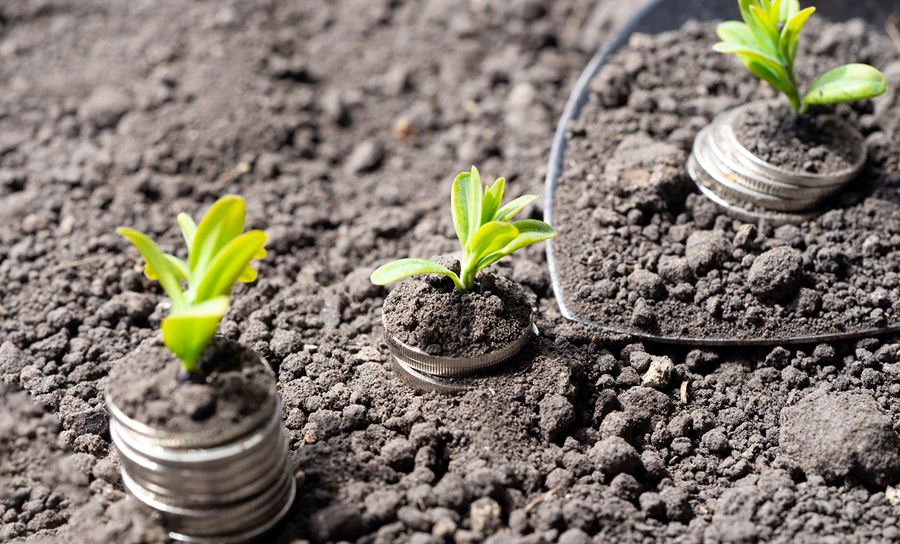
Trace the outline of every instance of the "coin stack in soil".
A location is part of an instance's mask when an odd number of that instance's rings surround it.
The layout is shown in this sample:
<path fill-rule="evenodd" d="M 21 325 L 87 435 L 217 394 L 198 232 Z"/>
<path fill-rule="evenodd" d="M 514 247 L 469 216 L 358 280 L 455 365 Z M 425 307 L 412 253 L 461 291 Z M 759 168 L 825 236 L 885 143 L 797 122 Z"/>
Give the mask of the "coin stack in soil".
<path fill-rule="evenodd" d="M 110 433 L 119 453 L 123 483 L 139 501 L 161 513 L 173 539 L 190 542 L 243 542 L 268 530 L 288 511 L 296 492 L 285 431 L 281 421 L 281 408 L 277 396 L 273 395 L 270 402 L 255 415 L 225 433 L 192 435 L 159 433 L 126 416 L 110 404 Z"/>
<path fill-rule="evenodd" d="M 859 146 L 861 153 L 850 167 L 841 171 L 825 174 L 807 173 L 787 170 L 760 159 L 741 144 L 735 132 L 736 119 L 755 105 L 751 103 L 725 112 L 719 115 L 697 135 L 688 162 L 688 172 L 701 192 L 722 208 L 743 220 L 769 219 L 777 223 L 799 222 L 811 218 L 821 211 L 826 200 L 839 191 L 860 172 L 865 162 L 865 146 Z M 845 126 L 845 121 L 833 117 L 829 122 Z M 839 126 L 846 132 L 849 127 Z"/>

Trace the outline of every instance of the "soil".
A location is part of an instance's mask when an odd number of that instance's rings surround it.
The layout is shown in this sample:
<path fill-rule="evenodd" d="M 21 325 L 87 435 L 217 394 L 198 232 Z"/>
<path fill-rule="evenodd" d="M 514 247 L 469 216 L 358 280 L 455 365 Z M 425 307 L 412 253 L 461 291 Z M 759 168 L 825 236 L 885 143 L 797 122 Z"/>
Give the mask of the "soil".
<path fill-rule="evenodd" d="M 795 116 L 783 101 L 759 103 L 734 119 L 734 128 L 738 141 L 757 157 L 777 167 L 798 173 L 826 175 L 848 170 L 858 163 L 864 143 L 860 134 L 834 116 L 826 113 L 811 112 L 805 116 Z"/>
<path fill-rule="evenodd" d="M 724 350 L 675 349 L 606 335 L 563 319 L 551 294 L 543 247 L 529 247 L 492 267 L 493 273 L 519 283 L 535 301 L 541 335 L 524 356 L 527 371 L 493 378 L 457 397 L 415 393 L 394 376 L 382 337 L 381 309 L 388 292 L 367 281 L 375 265 L 404 256 L 446 254 L 457 247 L 447 207 L 453 175 L 475 163 L 487 177 L 506 175 L 510 194 L 541 193 L 551 135 L 565 98 L 589 57 L 628 13 L 620 2 L 578 0 L 489 2 L 344 0 L 332 2 L 17 0 L 0 5 L 0 243 L 0 412 L 0 542 L 165 543 L 160 521 L 129 499 L 122 486 L 102 398 L 116 361 L 156 336 L 168 308 L 159 285 L 142 277 L 137 254 L 113 230 L 123 224 L 146 230 L 169 252 L 184 246 L 172 217 L 181 209 L 198 217 L 224 192 L 247 196 L 249 224 L 271 233 L 270 252 L 254 285 L 239 286 L 219 333 L 261 354 L 276 370 L 300 489 L 293 510 L 266 542 L 584 542 L 897 541 L 899 512 L 894 441 L 900 421 L 900 338 L 894 336 L 814 346 Z M 867 41 L 865 26 L 811 34 L 823 54 L 850 40 Z M 861 245 L 851 229 L 846 244 L 878 260 L 891 237 Z M 725 106 L 685 91 L 678 101 L 709 109 L 702 122 Z M 628 254 L 600 237 L 595 246 L 605 260 Z M 895 158 L 875 152 L 877 170 L 897 171 Z M 757 86 L 735 69 L 735 85 L 758 97 Z M 636 276 L 633 287 L 651 295 L 659 288 Z M 839 425 L 851 411 L 869 425 Z M 698 126 L 682 125 L 686 144 Z M 843 211 L 830 230 L 842 235 Z M 809 409 L 819 410 L 813 423 L 801 416 Z M 880 211 L 871 217 L 872 225 L 886 222 Z M 818 440 L 803 440 L 804 425 Z M 726 58 L 710 61 L 731 71 Z M 540 205 L 526 212 L 541 218 Z"/>
<path fill-rule="evenodd" d="M 570 125 L 564 168 L 556 190 L 553 219 L 560 234 L 553 247 L 566 306 L 578 316 L 618 330 L 670 337 L 761 341 L 879 329 L 900 323 L 898 181 L 900 107 L 895 91 L 877 99 L 818 111 L 812 123 L 821 123 L 824 115 L 839 115 L 863 130 L 869 158 L 863 173 L 831 202 L 832 209 L 800 225 L 747 224 L 731 218 L 694 190 L 684 166 L 696 133 L 722 111 L 751 100 L 774 98 L 774 91 L 754 78 L 734 58 L 711 51 L 709 44 L 715 41 L 715 23 L 688 23 L 682 30 L 653 37 L 636 35 L 625 49 L 614 56 L 591 83 L 591 95 L 578 119 Z M 798 77 L 804 81 L 836 64 L 857 60 L 881 67 L 891 74 L 891 86 L 900 85 L 900 62 L 893 42 L 859 21 L 831 25 L 814 19 L 798 55 Z M 780 164 L 820 171 L 843 167 L 853 159 L 835 143 L 826 154 L 821 146 L 801 145 L 793 135 L 787 143 L 781 115 L 747 116 L 743 125 L 759 145 L 750 147 Z M 772 155 L 762 140 L 785 147 L 781 155 Z"/>
<path fill-rule="evenodd" d="M 384 322 L 387 332 L 402 343 L 436 356 L 459 357 L 473 357 L 499 350 L 519 339 L 531 321 L 532 307 L 522 288 L 511 281 L 488 272 L 478 274 L 473 291 L 463 294 L 459 293 L 449 279 L 440 275 L 412 277 L 400 282 L 385 299 L 383 310 Z"/>
<path fill-rule="evenodd" d="M 205 379 L 205 383 L 190 383 L 176 380 L 179 361 L 156 339 L 144 343 L 121 359 L 112 363 L 105 391 L 110 399 L 126 416 L 160 431 L 171 433 L 207 433 L 223 436 L 239 422 L 251 417 L 272 399 L 275 389 L 275 377 L 258 355 L 232 341 L 215 338 L 198 360 L 197 373 Z"/>

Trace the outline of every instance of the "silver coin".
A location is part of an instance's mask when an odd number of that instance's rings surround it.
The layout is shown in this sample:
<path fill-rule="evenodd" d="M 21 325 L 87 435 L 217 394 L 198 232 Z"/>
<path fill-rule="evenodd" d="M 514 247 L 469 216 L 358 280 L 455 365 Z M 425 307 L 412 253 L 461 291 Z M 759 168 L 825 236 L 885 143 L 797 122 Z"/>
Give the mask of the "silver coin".
<path fill-rule="evenodd" d="M 828 185 L 823 185 L 819 187 L 808 187 L 790 184 L 784 180 L 780 181 L 766 178 L 754 171 L 752 167 L 734 146 L 735 141 L 722 135 L 727 131 L 725 122 L 716 122 L 711 125 L 707 142 L 710 149 L 710 159 L 716 163 L 719 170 L 730 173 L 734 182 L 754 191 L 790 200 L 820 200 L 830 196 L 843 188 L 846 184 Z"/>
<path fill-rule="evenodd" d="M 808 187 L 826 187 L 844 184 L 857 176 L 864 167 L 867 156 L 867 151 L 863 137 L 856 128 L 846 121 L 836 116 L 830 116 L 827 122 L 835 126 L 852 140 L 851 144 L 855 147 L 856 161 L 846 169 L 837 172 L 822 174 L 792 171 L 771 164 L 757 157 L 739 142 L 734 129 L 734 124 L 740 116 L 761 105 L 763 102 L 751 102 L 720 114 L 723 130 L 723 137 L 729 141 L 729 146 L 733 147 L 741 156 L 745 164 L 752 167 L 759 175 L 750 177 L 757 177 L 793 185 Z"/>
<path fill-rule="evenodd" d="M 472 357 L 447 357 L 431 355 L 417 348 L 404 344 L 388 332 L 388 327 L 384 326 L 384 338 L 393 356 L 405 365 L 417 371 L 428 375 L 440 377 L 462 377 L 486 371 L 505 362 L 520 352 L 535 333 L 536 329 L 531 319 L 518 338 L 503 348 L 486 354 Z"/>
<path fill-rule="evenodd" d="M 711 187 L 717 186 L 715 180 L 709 177 L 704 170 L 700 167 L 693 154 L 689 158 L 687 167 L 689 174 L 700 192 L 715 204 L 725 213 L 732 218 L 749 223 L 764 221 L 776 226 L 787 224 L 798 224 L 815 217 L 818 213 L 786 213 L 764 210 L 752 210 L 732 202 L 716 193 Z"/>
<path fill-rule="evenodd" d="M 728 201 L 737 202 L 744 202 L 770 210 L 786 212 L 796 212 L 805 211 L 816 208 L 820 204 L 820 199 L 788 199 L 758 191 L 736 181 L 736 174 L 732 171 L 725 170 L 723 164 L 712 154 L 708 141 L 713 126 L 708 126 L 703 129 L 695 141 L 692 155 L 706 174 L 707 179 L 699 179 L 706 187 L 715 192 Z M 710 185 L 708 178 L 712 179 L 714 183 Z"/>

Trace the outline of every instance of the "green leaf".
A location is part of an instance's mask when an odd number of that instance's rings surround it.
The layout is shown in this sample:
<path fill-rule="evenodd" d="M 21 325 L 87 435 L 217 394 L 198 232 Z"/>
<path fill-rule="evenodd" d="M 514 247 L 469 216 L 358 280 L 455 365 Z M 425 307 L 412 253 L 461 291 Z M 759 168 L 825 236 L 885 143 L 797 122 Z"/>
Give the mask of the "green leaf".
<path fill-rule="evenodd" d="M 216 255 L 203 276 L 199 278 L 199 282 L 194 293 L 194 300 L 198 302 L 229 294 L 232 287 L 238 280 L 249 263 L 258 253 L 266 242 L 267 236 L 265 232 L 258 230 L 253 230 L 240 235 L 232 240 Z"/>
<path fill-rule="evenodd" d="M 182 235 L 187 247 L 191 249 L 195 235 L 196 234 L 197 226 L 191 217 L 183 212 L 177 215 L 177 222 L 180 228 Z"/>
<path fill-rule="evenodd" d="M 500 177 L 485 191 L 482 207 L 480 225 L 493 220 L 501 204 L 505 185 L 505 178 Z"/>
<path fill-rule="evenodd" d="M 466 252 L 463 274 L 472 270 L 472 266 L 477 263 L 483 255 L 500 249 L 516 237 L 518 230 L 509 222 L 491 221 L 481 226 L 472 239 L 470 245 L 470 250 Z"/>
<path fill-rule="evenodd" d="M 749 27 L 745 23 L 736 21 L 726 21 L 719 24 L 716 29 L 717 34 L 723 42 L 739 45 L 749 46 L 759 50 L 760 47 L 757 38 Z"/>
<path fill-rule="evenodd" d="M 457 289 L 465 290 L 458 276 L 446 267 L 432 261 L 424 259 L 417 259 L 409 258 L 391 262 L 381 266 L 374 271 L 370 277 L 370 281 L 376 285 L 387 285 L 414 275 L 431 274 L 439 274 L 450 277 Z"/>
<path fill-rule="evenodd" d="M 196 368 L 196 363 L 205 348 L 212 339 L 219 323 L 229 308 L 229 300 L 227 296 L 219 296 L 178 311 L 174 311 L 162 321 L 163 342 L 182 362 L 183 368 L 189 372 Z"/>
<path fill-rule="evenodd" d="M 799 0 L 780 0 L 778 20 L 781 23 L 785 23 L 795 16 L 794 15 L 800 11 Z"/>
<path fill-rule="evenodd" d="M 754 59 L 759 62 L 768 64 L 777 67 L 782 67 L 780 60 L 754 47 L 725 42 L 717 42 L 712 48 L 716 51 L 722 53 L 740 55 Z"/>
<path fill-rule="evenodd" d="M 255 281 L 257 277 L 257 271 L 248 263 L 237 280 L 238 282 L 247 283 Z M 265 248 L 261 248 L 252 258 L 252 260 L 262 259 L 267 256 L 267 252 Z"/>
<path fill-rule="evenodd" d="M 169 254 L 163 253 L 164 257 L 168 260 L 174 269 L 179 280 L 188 280 L 188 267 L 186 262 L 179 258 Z M 144 266 L 144 272 L 148 279 L 159 281 L 159 275 L 153 267 L 149 263 Z"/>
<path fill-rule="evenodd" d="M 509 202 L 498 210 L 494 218 L 495 221 L 510 221 L 523 209 L 537 199 L 537 196 L 533 195 L 523 195 Z"/>
<path fill-rule="evenodd" d="M 774 67 L 769 63 L 763 63 L 754 58 L 750 58 L 739 54 L 738 57 L 748 70 L 758 78 L 768 83 L 775 89 L 787 95 L 791 95 L 793 91 L 793 87 L 789 80 L 787 80 L 783 70 L 778 67 Z"/>
<path fill-rule="evenodd" d="M 493 264 L 502 258 L 509 255 L 518 250 L 533 244 L 553 238 L 557 235 L 556 231 L 548 224 L 542 221 L 529 219 L 515 222 L 513 226 L 517 229 L 518 233 L 515 238 L 509 242 L 499 250 L 489 253 L 480 259 L 476 266 L 476 272 L 481 270 Z"/>
<path fill-rule="evenodd" d="M 757 34 L 761 41 L 767 44 L 776 44 L 779 37 L 779 30 L 777 26 L 777 21 L 773 20 L 763 6 L 759 5 L 750 6 L 750 11 L 758 27 L 764 31 L 765 35 L 761 37 Z M 768 38 L 767 40 L 763 38 Z"/>
<path fill-rule="evenodd" d="M 480 174 L 476 167 L 473 165 L 470 172 L 470 182 L 472 185 L 472 195 L 473 197 L 469 203 L 469 240 L 482 224 L 481 220 L 482 216 L 483 201 L 484 191 Z"/>
<path fill-rule="evenodd" d="M 876 97 L 886 92 L 887 82 L 885 76 L 874 67 L 864 64 L 847 64 L 829 71 L 816 80 L 810 87 L 803 100 L 803 112 L 812 104 L 833 104 Z"/>
<path fill-rule="evenodd" d="M 134 245 L 150 267 L 154 275 L 159 278 L 159 282 L 171 300 L 174 308 L 180 308 L 186 306 L 186 299 L 178 279 L 179 271 L 151 239 L 139 231 L 128 228 L 118 228 L 116 232 L 127 239 Z"/>
<path fill-rule="evenodd" d="M 206 275 L 207 269 L 223 247 L 240 235 L 243 229 L 245 218 L 245 202 L 243 198 L 233 195 L 227 195 L 217 200 L 202 219 L 196 229 L 189 252 L 189 268 L 192 278 L 200 278 Z"/>
<path fill-rule="evenodd" d="M 809 7 L 795 14 L 785 25 L 781 32 L 779 40 L 779 49 L 782 56 L 791 66 L 796 53 L 797 47 L 802 29 L 810 17 L 815 11 L 815 7 Z"/>
<path fill-rule="evenodd" d="M 480 221 L 482 193 L 480 177 L 474 177 L 468 172 L 461 172 L 454 180 L 451 195 L 451 211 L 454 228 L 462 248 L 465 248 L 471 235 L 477 230 L 478 226 L 472 224 Z M 473 223 L 472 217 L 478 217 Z M 477 215 L 473 213 L 477 207 Z"/>

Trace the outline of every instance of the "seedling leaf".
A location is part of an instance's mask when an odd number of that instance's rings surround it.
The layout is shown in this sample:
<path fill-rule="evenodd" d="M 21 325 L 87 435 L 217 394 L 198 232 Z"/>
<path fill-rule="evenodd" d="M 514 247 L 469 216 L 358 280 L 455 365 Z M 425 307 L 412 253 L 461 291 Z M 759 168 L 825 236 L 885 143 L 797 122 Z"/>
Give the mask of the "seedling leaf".
<path fill-rule="evenodd" d="M 164 343 L 182 362 L 182 366 L 186 371 L 191 372 L 195 370 L 197 361 L 205 348 L 212 339 L 220 321 L 229 308 L 229 298 L 223 295 L 202 302 L 179 311 L 174 311 L 164 319 L 161 325 Z"/>
<path fill-rule="evenodd" d="M 243 229 L 245 217 L 245 203 L 242 198 L 229 195 L 220 199 L 213 205 L 200 222 L 193 237 L 189 258 L 189 268 L 192 275 L 198 278 L 203 276 L 206 269 L 223 247 L 240 234 Z"/>
<path fill-rule="evenodd" d="M 477 205 L 479 211 L 478 218 L 480 218 L 481 187 L 468 171 L 457 175 L 454 181 L 451 194 L 451 208 L 454 227 L 461 246 L 465 248 L 470 237 L 479 225 L 472 226 L 473 210 Z"/>
<path fill-rule="evenodd" d="M 885 76 L 878 70 L 868 65 L 862 64 L 849 64 L 830 70 L 814 82 L 804 98 L 804 108 L 811 104 L 833 104 L 876 97 L 886 92 L 887 82 Z"/>
<path fill-rule="evenodd" d="M 462 284 L 456 274 L 444 266 L 429 260 L 423 259 L 408 258 L 391 262 L 381 266 L 371 274 L 370 279 L 375 285 L 386 285 L 406 278 L 414 275 L 431 274 L 440 274 L 451 278 L 457 288 L 462 288 Z"/>
<path fill-rule="evenodd" d="M 178 278 L 178 270 L 150 238 L 137 230 L 126 228 L 118 228 L 116 232 L 126 238 L 134 245 L 145 260 L 152 274 L 159 279 L 159 283 L 170 298 L 175 308 L 185 307 L 186 299 L 181 290 Z"/>
<path fill-rule="evenodd" d="M 800 8 L 799 0 L 737 0 L 743 22 L 725 21 L 717 27 L 717 33 L 722 41 L 713 45 L 715 51 L 735 55 L 753 75 L 769 84 L 787 97 L 792 113 L 801 115 L 805 114 L 810 104 L 831 104 L 875 97 L 886 91 L 886 79 L 876 68 L 862 64 L 851 64 L 828 72 L 813 83 L 803 98 L 798 87 L 794 71 L 794 62 L 802 29 L 815 11 L 815 7 Z"/>
<path fill-rule="evenodd" d="M 498 211 L 494 218 L 495 221 L 510 221 L 523 209 L 537 199 L 537 195 L 523 195 L 511 201 L 502 207 Z"/>
<path fill-rule="evenodd" d="M 557 233 L 550 225 L 541 221 L 528 219 L 515 222 L 513 226 L 517 229 L 518 233 L 514 239 L 509 242 L 501 249 L 488 254 L 481 258 L 477 267 L 477 271 L 493 264 L 500 259 L 520 249 L 539 242 L 554 238 Z"/>
<path fill-rule="evenodd" d="M 381 266 L 371 274 L 370 279 L 375 285 L 386 285 L 414 275 L 427 274 L 441 274 L 451 278 L 457 290 L 463 292 L 473 288 L 476 273 L 505 256 L 523 247 L 555 236 L 555 231 L 548 224 L 535 220 L 525 220 L 514 223 L 509 221 L 537 197 L 533 195 L 525 195 L 515 199 L 504 206 L 500 206 L 505 185 L 505 178 L 499 178 L 488 188 L 483 188 L 477 169 L 473 166 L 471 171 L 458 174 L 454 180 L 451 195 L 451 211 L 454 227 L 463 249 L 461 264 L 461 273 L 457 275 L 447 268 L 431 261 L 423 259 L 402 259 Z"/>
<path fill-rule="evenodd" d="M 253 281 L 258 273 L 249 265 L 252 260 L 265 257 L 266 233 L 257 230 L 242 234 L 246 204 L 242 198 L 228 195 L 222 198 L 213 205 L 197 226 L 187 214 L 179 214 L 177 221 L 189 250 L 188 261 L 162 252 L 147 236 L 133 229 L 121 228 L 116 231 L 133 243 L 146 261 L 145 272 L 149 278 L 158 280 L 172 301 L 173 307 L 169 316 L 162 323 L 163 342 L 182 362 L 183 369 L 190 372 L 206 345 L 211 341 L 220 320 L 229 307 L 228 295 L 235 281 Z M 187 282 L 187 290 L 182 289 L 181 281 Z"/>
<path fill-rule="evenodd" d="M 205 300 L 215 297 L 228 294 L 233 286 L 238 280 L 250 262 L 264 245 L 267 239 L 266 233 L 257 229 L 240 235 L 232 240 L 217 254 L 205 273 L 200 279 L 195 294 L 196 300 Z"/>
<path fill-rule="evenodd" d="M 494 219 L 501 203 L 505 184 L 505 179 L 501 177 L 496 180 L 490 187 L 485 190 L 482 206 L 482 210 L 480 224 L 486 223 Z"/>

